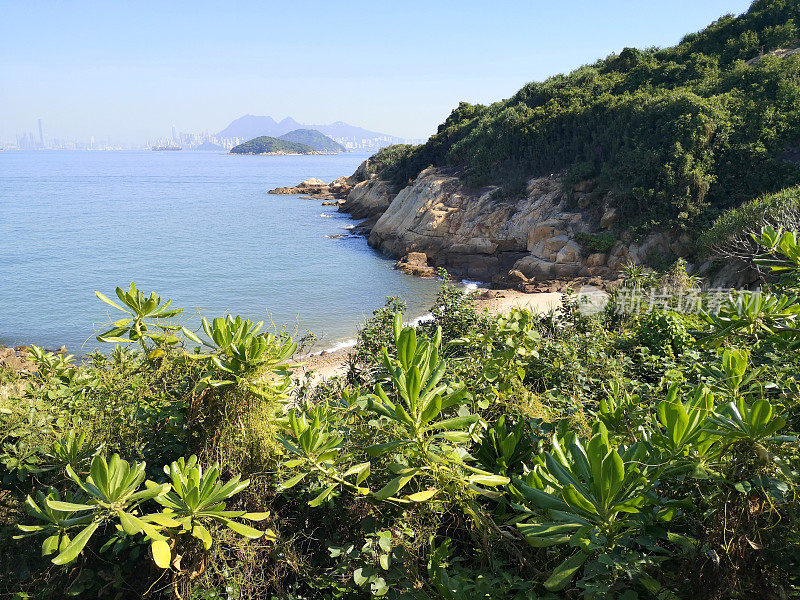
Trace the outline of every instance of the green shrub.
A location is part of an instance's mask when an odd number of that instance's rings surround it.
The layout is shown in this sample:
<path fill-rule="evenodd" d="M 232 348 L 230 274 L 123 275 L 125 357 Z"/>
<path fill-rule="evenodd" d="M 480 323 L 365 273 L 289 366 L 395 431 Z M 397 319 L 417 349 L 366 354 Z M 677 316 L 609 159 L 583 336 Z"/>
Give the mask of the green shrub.
<path fill-rule="evenodd" d="M 607 253 L 614 245 L 618 239 L 616 235 L 609 233 L 590 234 L 581 232 L 576 235 L 576 240 L 580 243 L 592 253 Z"/>
<path fill-rule="evenodd" d="M 639 327 L 636 335 L 637 343 L 649 349 L 651 353 L 664 356 L 677 356 L 683 353 L 689 346 L 692 341 L 692 337 L 687 330 L 681 317 L 674 313 L 658 311 L 652 311 L 644 320 Z"/>

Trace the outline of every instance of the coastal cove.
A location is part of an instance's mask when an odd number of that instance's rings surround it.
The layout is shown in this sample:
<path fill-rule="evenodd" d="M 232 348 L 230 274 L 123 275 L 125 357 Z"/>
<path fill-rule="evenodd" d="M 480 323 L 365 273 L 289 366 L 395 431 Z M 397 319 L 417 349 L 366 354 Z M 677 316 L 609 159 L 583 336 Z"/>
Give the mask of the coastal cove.
<path fill-rule="evenodd" d="M 266 195 L 269 189 L 317 175 L 329 180 L 352 173 L 366 156 L 349 153 L 331 156 L 234 156 L 212 153 L 178 152 L 6 152 L 0 155 L 0 250 L 4 259 L 0 265 L 0 345 L 34 344 L 54 348 L 65 345 L 71 353 L 82 354 L 97 347 L 92 328 L 108 321 L 106 307 L 92 295 L 95 289 L 112 296 L 115 286 L 134 280 L 148 294 L 152 289 L 186 309 L 182 319 L 191 329 L 199 326 L 198 310 L 210 318 L 229 312 L 318 335 L 317 349 L 330 348 L 352 337 L 358 325 L 389 296 L 403 296 L 411 318 L 426 312 L 439 286 L 435 280 L 415 278 L 393 269 L 394 261 L 369 248 L 364 238 L 350 234 L 355 221 L 331 207 L 297 196 Z"/>

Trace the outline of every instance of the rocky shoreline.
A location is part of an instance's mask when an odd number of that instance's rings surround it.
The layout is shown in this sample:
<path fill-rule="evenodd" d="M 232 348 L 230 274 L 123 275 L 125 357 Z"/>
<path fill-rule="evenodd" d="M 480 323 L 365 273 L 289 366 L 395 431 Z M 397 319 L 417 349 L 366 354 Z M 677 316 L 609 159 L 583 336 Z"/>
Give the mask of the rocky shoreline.
<path fill-rule="evenodd" d="M 320 199 L 331 200 L 344 200 L 352 187 L 349 182 L 349 177 L 341 177 L 329 183 L 326 183 L 320 179 L 312 178 L 306 180 L 295 186 L 285 187 L 279 187 L 268 191 L 269 194 L 286 195 L 297 194 Z"/>
<path fill-rule="evenodd" d="M 30 354 L 27 347 L 23 346 L 11 347 L 0 346 L 0 367 L 7 367 L 16 370 L 23 370 L 30 371 L 35 370 L 35 365 L 30 359 Z M 56 351 L 60 353 L 65 353 L 67 349 L 63 348 Z"/>
<path fill-rule="evenodd" d="M 690 262 L 695 253 L 695 239 L 686 232 L 656 232 L 639 240 L 616 226 L 619 216 L 611 201 L 612 194 L 599 188 L 596 180 L 582 181 L 567 188 L 561 175 L 530 178 L 523 197 L 511 200 L 498 198 L 499 187 L 466 188 L 454 172 L 444 169 L 428 168 L 399 192 L 389 183 L 369 173 L 369 159 L 350 177 L 341 177 L 328 184 L 318 179 L 309 179 L 293 187 L 278 188 L 268 193 L 299 194 L 324 201 L 360 222 L 352 232 L 366 236 L 370 246 L 397 258 L 397 268 L 414 275 L 425 277 L 435 276 L 437 268 L 444 268 L 457 277 L 491 283 L 494 288 L 515 289 L 531 293 L 562 290 L 567 287 L 586 284 L 607 288 L 619 282 L 621 268 L 628 263 L 644 265 L 682 258 L 688 260 L 687 272 L 704 276 L 712 287 L 750 287 L 756 276 L 733 263 L 715 263 L 709 260 Z"/>

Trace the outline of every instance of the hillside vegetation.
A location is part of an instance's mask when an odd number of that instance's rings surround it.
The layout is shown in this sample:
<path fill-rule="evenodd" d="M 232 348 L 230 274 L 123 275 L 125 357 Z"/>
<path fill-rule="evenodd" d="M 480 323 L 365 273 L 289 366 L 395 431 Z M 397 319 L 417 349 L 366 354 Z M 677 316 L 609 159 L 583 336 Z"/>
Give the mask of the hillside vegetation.
<path fill-rule="evenodd" d="M 309 154 L 318 152 L 313 148 L 305 144 L 285 140 L 267 136 L 260 136 L 232 148 L 229 153 L 236 154 Z"/>
<path fill-rule="evenodd" d="M 510 98 L 487 106 L 460 103 L 425 145 L 395 153 L 380 172 L 400 187 L 430 165 L 462 168 L 462 178 L 467 185 L 501 184 L 506 195 L 521 195 L 526 177 L 566 171 L 570 182 L 597 177 L 605 188 L 610 190 L 628 225 L 648 227 L 706 223 L 723 210 L 764 193 L 800 183 L 796 146 L 800 146 L 800 53 L 772 51 L 799 47 L 800 4 L 791 0 L 757 0 L 744 16 L 724 16 L 702 31 L 687 36 L 674 48 L 627 49 L 567 74 L 528 84 Z"/>
<path fill-rule="evenodd" d="M 298 129 L 280 136 L 279 139 L 302 144 L 309 146 L 318 151 L 332 153 L 345 151 L 344 147 L 327 136 L 316 130 L 310 129 Z"/>

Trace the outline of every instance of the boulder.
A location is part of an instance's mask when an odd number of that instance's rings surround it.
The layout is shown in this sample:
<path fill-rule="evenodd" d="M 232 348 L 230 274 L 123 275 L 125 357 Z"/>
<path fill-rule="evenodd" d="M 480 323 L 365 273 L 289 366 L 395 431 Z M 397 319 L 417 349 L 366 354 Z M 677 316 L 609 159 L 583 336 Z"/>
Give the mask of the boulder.
<path fill-rule="evenodd" d="M 547 251 L 551 253 L 558 253 L 567 243 L 571 241 L 571 238 L 565 234 L 561 234 L 548 239 L 544 241 L 544 246 Z"/>
<path fill-rule="evenodd" d="M 508 278 L 511 282 L 516 283 L 521 283 L 525 284 L 529 282 L 530 278 L 526 277 L 522 272 L 516 269 L 513 269 L 508 272 Z"/>
<path fill-rule="evenodd" d="M 553 237 L 564 234 L 564 231 L 557 228 L 558 223 L 556 222 L 549 221 L 547 222 L 541 223 L 530 229 L 527 239 L 527 247 L 528 251 L 532 251 L 535 246 L 540 242 Z"/>
<path fill-rule="evenodd" d="M 268 191 L 269 194 L 302 194 L 307 196 L 327 198 L 344 198 L 350 189 L 351 186 L 350 179 L 346 177 L 341 177 L 328 184 L 317 178 L 310 178 L 303 181 L 295 186 L 287 187 L 280 187 Z"/>
<path fill-rule="evenodd" d="M 529 255 L 518 260 L 514 265 L 513 269 L 521 272 L 529 279 L 551 279 L 555 272 L 556 262 L 548 261 Z"/>
<path fill-rule="evenodd" d="M 469 279 L 484 281 L 490 280 L 495 273 L 499 270 L 499 261 L 497 257 L 489 255 L 481 255 L 471 254 L 465 255 L 455 254 L 448 254 L 446 265 L 454 271 Z"/>
<path fill-rule="evenodd" d="M 593 253 L 587 257 L 586 262 L 587 267 L 597 267 L 605 265 L 607 261 L 607 255 L 603 253 Z"/>
<path fill-rule="evenodd" d="M 340 211 L 350 213 L 354 219 L 369 219 L 375 221 L 385 212 L 396 195 L 389 183 L 378 179 L 371 179 L 357 184 L 349 191 L 344 202 L 340 206 Z"/>
<path fill-rule="evenodd" d="M 497 298 L 503 296 L 496 291 L 484 289 L 475 292 L 475 298 L 482 300 L 488 300 Z"/>
<path fill-rule="evenodd" d="M 628 256 L 628 248 L 623 242 L 619 241 L 613 245 L 609 252 L 609 255 L 614 257 L 621 258 Z"/>
<path fill-rule="evenodd" d="M 428 264 L 428 258 L 425 253 L 417 252 L 410 252 L 402 258 L 395 264 L 395 268 L 408 274 L 423 277 L 436 277 L 436 270 Z"/>
<path fill-rule="evenodd" d="M 578 262 L 572 262 L 568 263 L 557 263 L 554 267 L 553 271 L 556 278 L 561 278 L 563 279 L 575 277 L 580 273 L 583 268 L 583 264 Z"/>
<path fill-rule="evenodd" d="M 574 240 L 571 240 L 565 244 L 557 254 L 556 258 L 556 262 L 560 264 L 571 263 L 577 262 L 580 258 L 581 248 Z"/>
<path fill-rule="evenodd" d="M 618 213 L 616 207 L 608 207 L 605 211 L 600 220 L 600 228 L 608 228 L 618 220 Z"/>

